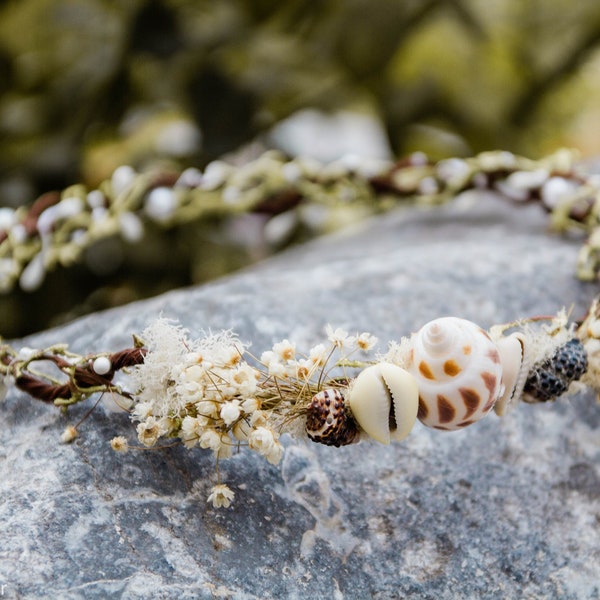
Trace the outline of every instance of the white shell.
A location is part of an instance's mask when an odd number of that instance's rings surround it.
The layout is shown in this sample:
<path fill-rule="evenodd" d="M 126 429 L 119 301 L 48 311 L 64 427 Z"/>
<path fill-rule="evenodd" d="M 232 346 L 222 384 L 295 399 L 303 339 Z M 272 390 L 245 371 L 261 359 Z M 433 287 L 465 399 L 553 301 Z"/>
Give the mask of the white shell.
<path fill-rule="evenodd" d="M 503 337 L 496 341 L 496 345 L 498 349 L 502 366 L 502 382 L 504 387 L 504 391 L 494 406 L 494 411 L 500 416 L 505 416 L 514 400 L 514 396 L 522 366 L 524 349 L 523 342 L 523 335 L 517 332 L 505 337 Z"/>
<path fill-rule="evenodd" d="M 418 404 L 418 389 L 414 377 L 405 370 L 398 366 L 390 363 L 378 363 L 362 371 L 356 378 L 347 395 L 347 399 L 354 419 L 367 435 L 379 442 L 385 444 L 389 444 L 391 440 L 399 441 L 409 434 L 417 418 Z"/>
<path fill-rule="evenodd" d="M 493 406 L 502 391 L 502 367 L 498 350 L 495 344 L 484 330 L 470 321 L 454 317 L 443 317 L 430 322 L 412 336 L 407 369 L 416 379 L 419 390 L 419 419 L 427 426 L 443 430 L 453 430 L 460 429 L 473 423 L 485 416 Z"/>

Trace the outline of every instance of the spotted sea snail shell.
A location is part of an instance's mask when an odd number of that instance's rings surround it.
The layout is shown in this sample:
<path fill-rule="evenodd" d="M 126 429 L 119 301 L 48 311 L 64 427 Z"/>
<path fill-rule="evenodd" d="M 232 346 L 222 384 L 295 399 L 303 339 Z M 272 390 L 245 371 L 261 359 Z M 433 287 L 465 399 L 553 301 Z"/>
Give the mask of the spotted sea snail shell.
<path fill-rule="evenodd" d="M 418 388 L 414 377 L 402 368 L 394 364 L 382 362 L 366 368 L 357 376 L 348 392 L 347 397 L 351 412 L 353 417 L 364 432 L 373 439 L 384 444 L 389 444 L 391 440 L 397 441 L 406 437 L 410 432 L 417 418 L 418 405 Z"/>
<path fill-rule="evenodd" d="M 350 418 L 346 409 L 344 394 L 337 388 L 326 388 L 315 394 L 307 410 L 306 433 L 312 441 L 326 445 L 338 447 L 356 442 L 359 438 L 359 430 L 354 420 Z"/>
<path fill-rule="evenodd" d="M 430 322 L 412 336 L 407 369 L 416 379 L 419 392 L 418 418 L 424 425 L 441 430 L 457 430 L 476 422 L 488 413 L 503 390 L 501 379 L 502 371 L 499 352 L 495 344 L 484 330 L 472 322 L 454 317 L 443 317 Z"/>

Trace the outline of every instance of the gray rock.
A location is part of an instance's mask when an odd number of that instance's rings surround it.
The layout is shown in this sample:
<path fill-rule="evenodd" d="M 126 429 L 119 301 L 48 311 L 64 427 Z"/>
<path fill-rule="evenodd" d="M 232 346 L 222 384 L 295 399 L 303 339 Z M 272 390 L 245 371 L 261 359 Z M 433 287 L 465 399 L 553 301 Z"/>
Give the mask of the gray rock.
<path fill-rule="evenodd" d="M 113 453 L 107 442 L 115 435 L 136 436 L 126 416 L 97 409 L 81 428 L 82 434 L 71 446 L 57 443 L 65 426 L 80 419 L 89 407 L 76 407 L 68 416 L 13 391 L 0 407 L 4 425 L 0 430 L 0 590 L 5 598 L 417 598 L 600 598 L 600 547 L 597 530 L 600 517 L 599 406 L 585 393 L 550 405 L 522 405 L 503 419 L 492 415 L 461 432 L 443 433 L 417 425 L 406 441 L 387 447 L 368 442 L 339 449 L 288 440 L 282 465 L 276 467 L 245 451 L 220 465 L 225 479 L 237 494 L 232 508 L 216 510 L 205 503 L 215 469 L 209 452 L 178 447 L 156 452 Z M 577 282 L 573 276 L 578 243 L 547 233 L 547 221 L 536 207 L 515 208 L 483 196 L 475 206 L 465 207 L 464 201 L 442 209 L 398 211 L 366 222 L 363 227 L 313 242 L 243 272 L 196 289 L 176 291 L 154 299 L 91 316 L 22 341 L 33 347 L 66 340 L 75 351 L 114 350 L 130 345 L 130 333 L 139 332 L 160 313 L 179 319 L 195 336 L 203 329 L 234 328 L 258 353 L 285 336 L 307 348 L 321 339 L 325 324 L 374 333 L 382 340 L 397 339 L 434 317 L 449 314 L 469 318 L 485 326 L 574 305 L 574 315 L 581 315 L 598 286 Z"/>

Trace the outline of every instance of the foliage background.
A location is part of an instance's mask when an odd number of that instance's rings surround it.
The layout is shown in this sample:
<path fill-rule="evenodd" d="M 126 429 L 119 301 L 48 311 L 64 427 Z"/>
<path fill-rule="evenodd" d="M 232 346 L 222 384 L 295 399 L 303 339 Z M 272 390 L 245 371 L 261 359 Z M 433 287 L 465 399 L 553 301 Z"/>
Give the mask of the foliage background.
<path fill-rule="evenodd" d="M 202 167 L 213 159 L 236 152 L 235 160 L 267 147 L 287 146 L 275 126 L 303 109 L 317 109 L 327 115 L 352 114 L 365 116 L 380 124 L 385 136 L 381 151 L 396 157 L 420 149 L 435 158 L 470 155 L 484 150 L 501 148 L 536 158 L 564 145 L 578 147 L 584 156 L 598 155 L 600 115 L 600 4 L 594 1 L 538 0 L 218 0 L 14 0 L 0 6 L 0 206 L 25 205 L 44 192 L 81 181 L 93 188 L 123 163 L 141 170 L 160 164 L 165 168 Z M 28 295 L 18 290 L 0 299 L 0 335 L 14 336 L 62 322 L 77 315 L 217 276 L 255 259 L 257 254 L 219 240 L 219 222 L 167 231 L 149 231 L 139 246 L 125 248 L 115 239 L 94 251 L 111 259 L 102 263 L 110 268 L 93 270 L 94 252 L 86 265 L 52 274 L 40 290 Z M 315 133 L 314 148 L 325 143 Z"/>

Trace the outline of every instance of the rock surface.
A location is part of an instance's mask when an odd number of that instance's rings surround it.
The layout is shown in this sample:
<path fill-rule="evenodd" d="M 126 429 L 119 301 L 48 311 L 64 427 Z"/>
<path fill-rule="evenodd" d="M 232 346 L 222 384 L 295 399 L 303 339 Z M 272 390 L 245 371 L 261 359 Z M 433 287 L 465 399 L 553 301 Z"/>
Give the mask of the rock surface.
<path fill-rule="evenodd" d="M 600 407 L 585 393 L 550 405 L 523 405 L 501 420 L 494 415 L 460 432 L 444 433 L 417 426 L 405 441 L 388 447 L 368 442 L 339 449 L 288 440 L 282 465 L 276 467 L 245 451 L 220 466 L 225 479 L 237 495 L 231 508 L 215 510 L 205 500 L 213 481 L 214 463 L 209 452 L 178 447 L 162 451 L 115 454 L 107 443 L 114 435 L 136 436 L 126 416 L 97 409 L 82 427 L 82 435 L 71 445 L 58 444 L 62 430 L 85 414 L 87 407 L 76 408 L 68 416 L 12 391 L 0 408 L 3 426 L 0 430 L 0 586 L 2 598 L 336 598 L 600 598 Z M 184 290 L 87 318 L 23 341 L 30 347 L 65 341 L 76 351 L 113 350 L 130 345 L 130 333 L 138 333 L 160 313 L 179 319 L 196 336 L 202 328 L 232 328 L 259 353 L 284 336 L 307 348 L 322 339 L 325 323 L 357 331 L 369 330 L 380 338 L 380 348 L 435 317 L 448 314 L 470 318 L 485 326 L 525 316 L 551 313 L 570 305 L 579 316 L 599 287 L 575 281 L 573 274 L 578 243 L 547 233 L 547 222 L 536 207 L 512 208 L 485 195 L 473 207 L 461 202 L 441 209 L 400 211 L 368 221 L 362 228 L 315 241 L 241 273 L 200 288 Z"/>

